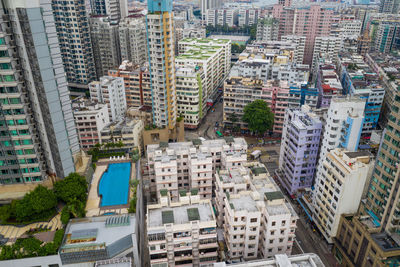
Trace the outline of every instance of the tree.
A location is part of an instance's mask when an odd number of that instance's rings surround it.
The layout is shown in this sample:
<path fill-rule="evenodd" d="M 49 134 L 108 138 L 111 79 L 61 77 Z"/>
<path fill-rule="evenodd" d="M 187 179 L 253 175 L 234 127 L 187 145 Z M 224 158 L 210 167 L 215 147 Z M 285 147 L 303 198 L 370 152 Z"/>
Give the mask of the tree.
<path fill-rule="evenodd" d="M 15 209 L 15 214 L 17 221 L 28 221 L 34 219 L 41 219 L 48 216 L 57 204 L 57 198 L 53 191 L 46 188 L 40 185 L 31 192 L 25 195 L 24 198 L 16 202 Z"/>
<path fill-rule="evenodd" d="M 65 225 L 67 224 L 70 218 L 70 212 L 68 208 L 68 206 L 64 206 L 61 213 L 61 218 L 60 218 L 62 223 Z"/>
<path fill-rule="evenodd" d="M 11 217 L 11 205 L 5 205 L 0 207 L 0 220 L 3 224 L 4 223 Z"/>
<path fill-rule="evenodd" d="M 247 47 L 244 45 L 240 45 L 236 43 L 232 43 L 231 46 L 231 52 L 234 53 L 240 53 Z"/>
<path fill-rule="evenodd" d="M 256 100 L 251 103 L 247 104 L 244 109 L 244 114 L 242 120 L 248 124 L 248 128 L 252 131 L 262 135 L 268 130 L 272 129 L 274 121 L 274 115 L 271 111 L 266 102 L 262 100 Z"/>
<path fill-rule="evenodd" d="M 62 180 L 55 183 L 54 187 L 54 191 L 58 199 L 63 201 L 68 204 L 77 200 L 82 201 L 86 201 L 87 183 L 85 177 L 80 175 L 76 173 L 71 173 L 66 177 Z"/>

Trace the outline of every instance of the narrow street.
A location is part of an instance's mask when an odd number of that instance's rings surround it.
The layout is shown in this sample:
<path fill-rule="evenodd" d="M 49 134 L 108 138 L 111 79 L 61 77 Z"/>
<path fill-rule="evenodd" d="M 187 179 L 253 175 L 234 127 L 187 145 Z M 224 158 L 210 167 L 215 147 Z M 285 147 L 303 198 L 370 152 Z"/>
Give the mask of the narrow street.
<path fill-rule="evenodd" d="M 222 122 L 223 112 L 223 103 L 219 101 L 219 98 L 218 100 L 214 105 L 208 112 L 197 130 L 189 130 L 185 129 L 185 140 L 189 141 L 201 137 L 208 139 L 213 139 L 217 138 L 217 137 L 215 133 L 215 123 L 218 122 L 220 126 Z M 211 109 L 215 109 L 214 113 Z"/>

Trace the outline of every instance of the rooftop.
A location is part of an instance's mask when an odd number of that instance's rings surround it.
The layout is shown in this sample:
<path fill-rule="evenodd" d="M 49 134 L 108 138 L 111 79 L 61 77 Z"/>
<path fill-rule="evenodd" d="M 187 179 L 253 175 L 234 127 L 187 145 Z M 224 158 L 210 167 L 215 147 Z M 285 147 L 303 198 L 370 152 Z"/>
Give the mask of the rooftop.
<path fill-rule="evenodd" d="M 154 209 L 149 209 L 148 214 L 148 227 L 159 227 L 169 223 L 178 224 L 186 224 L 192 221 L 198 220 L 201 221 L 207 221 L 214 220 L 213 211 L 209 203 L 203 203 L 199 204 L 196 204 L 179 206 L 175 207 L 165 207 Z"/>
<path fill-rule="evenodd" d="M 285 254 L 279 254 L 275 255 L 273 259 L 267 259 L 243 262 L 241 263 L 227 264 L 224 262 L 220 262 L 214 263 L 214 267 L 223 267 L 227 266 L 238 267 L 326 267 L 321 260 L 318 255 L 311 253 L 307 253 L 305 254 L 293 255 L 289 256 Z"/>
<path fill-rule="evenodd" d="M 128 215 L 105 216 L 77 219 L 73 219 L 69 222 L 65 231 L 64 239 L 60 249 L 61 253 L 65 252 L 66 253 L 71 250 L 75 251 L 76 249 L 81 250 L 85 250 L 86 248 L 95 249 L 101 249 L 130 234 L 135 234 L 135 215 Z"/>
<path fill-rule="evenodd" d="M 257 206 L 257 202 L 249 195 L 242 195 L 238 198 L 231 198 L 230 200 L 231 208 L 236 211 L 246 210 L 249 212 L 254 212 L 258 211 Z"/>
<path fill-rule="evenodd" d="M 138 120 L 134 120 L 126 118 L 121 120 L 112 122 L 105 126 L 101 131 L 102 134 L 105 134 L 111 131 L 115 134 L 128 133 L 132 133 L 132 130 L 135 128 L 136 124 L 140 123 L 140 121 Z"/>
<path fill-rule="evenodd" d="M 343 153 L 345 154 L 350 158 L 366 157 L 370 157 L 372 155 L 367 151 L 357 151 L 355 152 L 347 152 Z"/>

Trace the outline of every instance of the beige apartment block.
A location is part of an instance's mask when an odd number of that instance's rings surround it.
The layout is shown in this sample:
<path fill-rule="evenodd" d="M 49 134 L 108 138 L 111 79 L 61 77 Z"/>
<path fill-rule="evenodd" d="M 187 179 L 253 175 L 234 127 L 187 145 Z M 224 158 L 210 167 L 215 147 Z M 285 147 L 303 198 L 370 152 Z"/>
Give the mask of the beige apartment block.
<path fill-rule="evenodd" d="M 199 266 L 204 267 L 212 265 L 217 259 L 217 252 L 218 248 L 216 226 L 216 221 L 210 200 L 201 200 L 199 195 L 189 193 L 180 195 L 178 202 L 171 202 L 168 194 L 162 197 L 158 204 L 148 205 L 147 210 L 147 241 L 150 257 L 150 266 Z"/>
<path fill-rule="evenodd" d="M 349 214 L 356 213 L 358 209 L 360 201 L 363 196 L 365 186 L 371 173 L 374 161 L 372 160 L 369 152 L 365 151 L 361 151 L 351 152 L 344 149 L 337 148 L 329 152 L 322 163 L 321 178 L 315 186 L 316 201 L 314 207 L 313 217 L 316 224 L 325 238 L 329 243 L 333 243 L 332 238 L 337 236 L 340 218 L 342 214 Z"/>
<path fill-rule="evenodd" d="M 80 145 L 82 149 L 86 150 L 91 148 L 98 143 L 101 143 L 100 133 L 106 125 L 110 123 L 108 111 L 108 106 L 105 104 L 90 102 L 89 100 L 81 99 L 73 101 L 72 105 L 75 123 L 77 129 Z"/>
<path fill-rule="evenodd" d="M 239 167 L 219 171 L 217 175 L 220 181 L 217 181 L 216 200 L 217 217 L 218 225 L 223 226 L 225 239 L 228 250 L 227 257 L 232 260 L 237 260 L 241 258 L 248 260 L 254 259 L 258 257 L 267 258 L 274 256 L 276 254 L 291 254 L 293 244 L 295 236 L 296 223 L 298 218 L 294 210 L 291 206 L 285 199 L 279 188 L 267 171 L 264 165 L 258 162 L 248 162 Z"/>
<path fill-rule="evenodd" d="M 179 190 L 198 189 L 199 196 L 203 199 L 211 199 L 212 195 L 212 191 L 215 186 L 215 173 L 217 169 L 229 166 L 238 166 L 247 161 L 247 142 L 242 138 L 225 138 L 227 139 L 209 140 L 195 140 L 191 142 L 165 143 L 156 144 L 147 146 L 147 155 L 149 175 L 149 188 L 151 192 L 156 194 L 159 199 L 161 190 L 165 189 L 169 192 L 174 201 L 177 199 Z"/>

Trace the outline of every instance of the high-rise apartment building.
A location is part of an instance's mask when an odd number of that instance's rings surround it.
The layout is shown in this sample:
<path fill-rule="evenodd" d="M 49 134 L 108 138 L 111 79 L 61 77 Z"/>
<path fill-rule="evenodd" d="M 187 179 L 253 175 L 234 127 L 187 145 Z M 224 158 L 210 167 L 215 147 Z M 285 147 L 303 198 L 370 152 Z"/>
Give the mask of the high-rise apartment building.
<path fill-rule="evenodd" d="M 336 236 L 341 215 L 351 213 L 357 212 L 364 190 L 363 190 L 368 180 L 369 171 L 372 164 L 369 153 L 365 151 L 350 152 L 343 149 L 336 148 L 328 153 L 322 163 L 321 179 L 315 184 L 316 200 L 316 204 L 313 211 L 313 218 L 316 224 L 328 243 L 332 243 L 332 238 Z"/>
<path fill-rule="evenodd" d="M 382 13 L 390 13 L 397 14 L 399 10 L 400 1 L 398 0 L 382 0 L 380 1 L 379 12 Z"/>
<path fill-rule="evenodd" d="M 111 23 L 108 17 L 91 16 L 90 21 L 90 31 L 92 43 L 93 53 L 95 62 L 97 78 L 99 79 L 102 76 L 107 75 L 108 71 L 109 70 L 117 68 L 121 62 L 121 58 L 119 42 L 118 29 L 118 25 Z"/>
<path fill-rule="evenodd" d="M 245 26 L 249 26 L 257 24 L 261 13 L 261 11 L 260 9 L 250 8 L 249 9 L 243 8 L 244 9 L 239 9 L 238 18 L 238 26 L 241 27 Z"/>
<path fill-rule="evenodd" d="M 400 232 L 399 209 L 400 209 L 399 200 L 399 191 L 397 188 L 400 182 L 400 170 L 399 166 L 400 160 L 400 111 L 400 94 L 398 90 L 395 96 L 391 111 L 379 151 L 371 182 L 369 186 L 365 207 L 366 212 L 372 214 L 382 226 L 383 229 L 390 229 L 398 233 Z"/>
<path fill-rule="evenodd" d="M 288 42 L 294 44 L 295 44 L 296 48 L 295 50 L 294 57 L 293 61 L 298 64 L 303 64 L 304 58 L 305 47 L 306 41 L 306 36 L 298 35 L 285 35 L 281 37 L 281 41 Z"/>
<path fill-rule="evenodd" d="M 358 97 L 337 97 L 332 99 L 328 110 L 325 128 L 324 129 L 322 145 L 321 145 L 319 158 L 321 162 L 329 151 L 335 148 L 340 147 L 345 148 L 351 152 L 357 151 L 362 130 L 362 124 L 364 120 L 365 100 Z"/>
<path fill-rule="evenodd" d="M 91 11 L 93 15 L 99 15 L 103 16 L 107 15 L 111 21 L 117 23 L 122 19 L 128 16 L 128 0 L 90 0 L 91 2 Z"/>
<path fill-rule="evenodd" d="M 363 135 L 370 134 L 378 126 L 378 122 L 383 101 L 384 100 L 385 90 L 378 74 L 373 71 L 365 62 L 362 56 L 355 54 L 344 54 L 339 54 L 340 78 L 343 88 L 343 94 L 354 96 L 358 96 L 366 100 L 365 106 L 363 128 Z"/>
<path fill-rule="evenodd" d="M 283 81 L 269 80 L 265 82 L 254 78 L 249 78 L 231 77 L 225 81 L 224 88 L 224 102 L 223 113 L 224 115 L 223 119 L 224 123 L 231 125 L 234 124 L 241 126 L 244 130 L 247 125 L 239 120 L 243 115 L 245 106 L 255 100 L 260 99 L 265 101 L 270 109 L 274 114 L 274 118 L 273 132 L 278 134 L 282 132 L 284 120 L 284 113 L 286 108 L 288 108 L 289 86 L 287 82 Z"/>
<path fill-rule="evenodd" d="M 400 91 L 397 90 L 395 96 L 391 112 L 380 147 L 370 182 L 368 187 L 366 200 L 361 201 L 360 212 L 356 214 L 346 214 L 341 216 L 337 235 L 334 239 L 334 253 L 340 260 L 344 266 L 365 266 L 369 265 L 382 267 L 387 266 L 396 266 L 400 265 L 400 247 L 399 236 L 400 228 L 399 211 L 400 207 L 399 196 L 400 170 L 399 166 L 400 150 Z"/>
<path fill-rule="evenodd" d="M 278 176 L 282 184 L 290 195 L 295 194 L 299 189 L 310 188 L 313 182 L 313 180 L 317 163 L 320 139 L 322 131 L 322 124 L 317 115 L 309 111 L 307 106 L 302 106 L 302 109 L 286 109 L 285 120 L 282 135 L 282 139 L 280 153 Z"/>
<path fill-rule="evenodd" d="M 132 108 L 139 108 L 143 106 L 150 107 L 152 106 L 151 90 L 150 81 L 150 73 L 148 67 L 134 64 L 128 61 L 123 61 L 118 70 L 109 70 L 108 75 L 114 77 L 119 77 L 123 78 L 124 82 L 126 101 L 127 105 L 127 109 Z"/>
<path fill-rule="evenodd" d="M 260 19 L 257 25 L 257 29 L 256 38 L 257 41 L 274 41 L 278 40 L 279 22 L 278 20 L 271 17 L 267 17 L 269 18 Z"/>
<path fill-rule="evenodd" d="M 69 89 L 75 91 L 87 91 L 89 83 L 96 79 L 96 71 L 94 62 L 90 32 L 90 27 L 88 18 L 85 7 L 85 1 L 83 0 L 68 1 L 58 0 L 51 1 L 55 23 L 59 41 L 62 58 L 67 79 Z"/>
<path fill-rule="evenodd" d="M 226 39 L 204 39 L 189 38 L 179 41 L 179 55 L 175 60 L 177 68 L 185 68 L 189 67 L 192 68 L 197 66 L 203 68 L 205 82 L 202 84 L 203 98 L 205 100 L 216 100 L 218 93 L 218 89 L 223 83 L 224 78 L 229 74 L 231 63 L 231 41 Z M 180 84 L 182 88 L 185 84 Z M 203 108 L 210 108 L 206 106 L 203 106 Z"/>
<path fill-rule="evenodd" d="M 392 51 L 392 49 L 400 48 L 400 22 L 396 21 L 382 21 L 381 23 L 380 21 L 375 37 L 375 50 L 385 53 L 388 53 Z"/>
<path fill-rule="evenodd" d="M 89 84 L 90 94 L 91 100 L 97 103 L 103 103 L 108 105 L 108 110 L 110 121 L 115 121 L 120 119 L 124 117 L 127 107 L 126 102 L 124 82 L 123 78 L 120 77 L 104 76 L 100 78 L 100 81 L 94 81 Z"/>
<path fill-rule="evenodd" d="M 174 34 L 173 23 L 172 0 L 148 0 L 147 26 L 148 36 L 148 44 L 151 79 L 153 115 L 153 121 L 156 126 L 161 127 L 166 127 L 172 130 L 176 126 L 177 111 L 176 88 L 175 65 L 174 41 L 173 34 Z"/>
<path fill-rule="evenodd" d="M 321 57 L 325 59 L 327 58 L 332 59 L 332 60 L 336 58 L 341 48 L 342 44 L 342 39 L 339 37 L 319 36 L 315 38 L 313 56 L 312 64 L 311 69 L 314 70 L 318 61 Z"/>
<path fill-rule="evenodd" d="M 351 97 L 336 97 L 332 99 L 327 113 L 326 124 L 325 122 L 322 144 L 320 149 L 317 173 L 315 177 L 315 184 L 318 184 L 322 178 L 323 161 L 324 161 L 329 151 L 339 147 L 344 148 L 348 151 L 353 152 L 357 151 L 362 131 L 364 118 L 365 100 L 358 97 Z M 313 205 L 316 206 L 316 197 L 317 193 L 314 188 L 313 195 Z"/>
<path fill-rule="evenodd" d="M 146 31 L 146 23 L 145 16 L 139 14 L 137 15 L 132 15 L 121 20 L 119 24 L 119 40 L 121 56 L 122 61 L 127 60 L 135 64 L 141 65 L 148 61 L 147 47 L 146 38 L 147 40 Z"/>
<path fill-rule="evenodd" d="M 227 25 L 225 26 L 231 27 L 236 26 L 238 23 L 238 14 L 239 10 L 235 8 L 222 8 L 220 9 L 210 9 L 207 11 L 206 20 L 206 24 L 212 26 L 222 26 Z"/>
<path fill-rule="evenodd" d="M 1 66 L 0 107 L 2 111 L 0 117 L 0 185 L 40 182 L 46 180 L 50 174 L 62 178 L 75 171 L 73 154 L 80 151 L 64 69 L 62 62 L 53 13 L 50 0 L 32 2 L 4 0 L 0 2 L 0 50 Z"/>
<path fill-rule="evenodd" d="M 200 0 L 200 7 L 202 19 L 202 21 L 205 21 L 206 19 L 206 15 L 208 10 L 211 9 L 217 8 L 221 7 L 222 3 L 222 1 L 220 0 Z"/>
<path fill-rule="evenodd" d="M 325 8 L 318 5 L 313 5 L 301 8 L 287 7 L 283 5 L 275 5 L 273 8 L 273 17 L 279 20 L 279 38 L 285 35 L 299 35 L 306 36 L 306 41 L 304 61 L 303 63 L 311 65 L 313 56 L 315 38 L 319 36 L 329 36 L 331 27 L 333 20 L 333 9 Z"/>
<path fill-rule="evenodd" d="M 200 66 L 194 66 L 190 67 L 186 67 L 178 68 L 176 72 L 177 84 L 176 88 L 177 92 L 178 109 L 178 113 L 183 117 L 184 121 L 184 127 L 187 128 L 196 129 L 206 114 L 208 109 L 211 108 L 207 104 L 207 98 L 208 92 L 206 91 L 207 87 L 205 75 L 203 68 Z"/>

